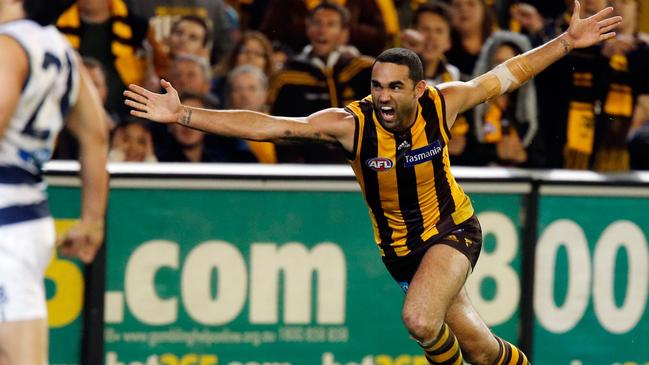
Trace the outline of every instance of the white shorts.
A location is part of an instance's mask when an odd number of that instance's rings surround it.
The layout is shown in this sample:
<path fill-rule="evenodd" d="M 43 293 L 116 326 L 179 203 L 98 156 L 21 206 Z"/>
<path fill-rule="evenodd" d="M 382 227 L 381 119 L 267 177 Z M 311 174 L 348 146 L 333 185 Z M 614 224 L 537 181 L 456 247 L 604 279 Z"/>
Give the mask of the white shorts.
<path fill-rule="evenodd" d="M 53 219 L 49 217 L 0 226 L 0 322 L 8 322 L 46 318 L 47 317 L 45 292 L 44 287 L 44 274 L 50 260 L 56 237 Z"/>

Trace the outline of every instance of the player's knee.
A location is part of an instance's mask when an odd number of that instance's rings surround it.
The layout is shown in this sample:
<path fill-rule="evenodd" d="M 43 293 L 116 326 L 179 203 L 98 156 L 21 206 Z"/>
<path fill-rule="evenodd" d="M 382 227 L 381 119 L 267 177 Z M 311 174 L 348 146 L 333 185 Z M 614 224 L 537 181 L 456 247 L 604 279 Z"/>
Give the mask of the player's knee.
<path fill-rule="evenodd" d="M 429 342 L 435 339 L 438 335 L 443 323 L 443 319 L 431 319 L 429 314 L 416 310 L 412 310 L 408 308 L 404 308 L 402 315 L 403 322 L 411 336 L 421 343 Z"/>

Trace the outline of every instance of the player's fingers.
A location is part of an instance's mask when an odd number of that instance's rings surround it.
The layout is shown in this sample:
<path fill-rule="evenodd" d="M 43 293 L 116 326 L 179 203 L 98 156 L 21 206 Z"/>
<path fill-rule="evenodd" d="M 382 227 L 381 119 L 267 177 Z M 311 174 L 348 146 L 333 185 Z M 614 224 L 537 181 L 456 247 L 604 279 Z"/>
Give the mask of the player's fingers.
<path fill-rule="evenodd" d="M 133 92 L 129 90 L 125 90 L 123 93 L 124 96 L 131 99 L 141 103 L 144 104 L 146 104 L 148 100 L 147 98 L 139 94 Z"/>
<path fill-rule="evenodd" d="M 610 33 L 605 33 L 600 35 L 599 40 L 602 41 L 610 39 L 616 36 L 616 33 L 614 32 L 608 32 Z"/>
<path fill-rule="evenodd" d="M 147 113 L 135 110 L 132 110 L 131 109 L 130 114 L 136 117 L 149 119 L 149 115 Z"/>
<path fill-rule="evenodd" d="M 143 111 L 147 111 L 148 109 L 149 108 L 145 105 L 141 103 L 128 99 L 127 98 L 124 102 L 126 105 L 132 108 Z"/>
<path fill-rule="evenodd" d="M 81 261 L 87 264 L 91 263 L 93 261 L 96 254 L 96 250 L 94 249 L 85 248 L 81 250 L 80 251 L 77 256 Z"/>
<path fill-rule="evenodd" d="M 573 13 L 572 18 L 573 19 L 577 20 L 580 19 L 580 13 L 581 5 L 579 1 L 580 0 L 575 0 Z"/>
<path fill-rule="evenodd" d="M 615 16 L 597 22 L 597 25 L 601 28 L 614 24 L 618 24 L 622 22 L 622 17 L 620 16 Z"/>
<path fill-rule="evenodd" d="M 85 237 L 84 236 L 83 245 L 80 250 L 78 256 L 83 262 L 88 263 L 92 262 L 98 250 L 101 245 L 101 241 L 93 238 L 91 235 L 89 235 Z"/>
<path fill-rule="evenodd" d="M 75 256 L 77 249 L 73 243 L 68 240 L 65 240 L 58 246 L 58 250 L 61 255 L 66 256 Z"/>
<path fill-rule="evenodd" d="M 175 91 L 175 90 L 171 84 L 171 83 L 164 79 L 161 79 L 160 85 L 169 93 L 171 93 Z"/>
<path fill-rule="evenodd" d="M 128 88 L 135 93 L 145 96 L 145 97 L 149 98 L 156 95 L 156 94 L 144 88 L 134 84 L 129 84 Z"/>
<path fill-rule="evenodd" d="M 611 24 L 600 29 L 600 33 L 607 33 L 611 31 L 619 26 L 619 23 L 614 23 L 616 24 Z"/>

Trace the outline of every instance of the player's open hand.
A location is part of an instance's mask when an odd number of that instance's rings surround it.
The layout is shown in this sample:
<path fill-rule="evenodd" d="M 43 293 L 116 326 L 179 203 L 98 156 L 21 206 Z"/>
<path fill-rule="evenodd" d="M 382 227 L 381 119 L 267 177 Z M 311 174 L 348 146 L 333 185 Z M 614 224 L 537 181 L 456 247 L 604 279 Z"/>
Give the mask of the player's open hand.
<path fill-rule="evenodd" d="M 61 254 L 65 256 L 75 256 L 85 263 L 92 262 L 98 250 L 103 242 L 104 236 L 104 226 L 103 222 L 90 222 L 82 220 L 65 233 L 59 237 L 56 244 Z"/>
<path fill-rule="evenodd" d="M 574 48 L 583 48 L 588 47 L 602 41 L 615 37 L 616 33 L 612 31 L 622 22 L 622 16 L 610 16 L 614 10 L 612 7 L 608 7 L 585 19 L 580 19 L 580 14 L 581 6 L 579 1 L 575 0 L 575 5 L 570 25 L 566 33 L 567 37 L 572 44 Z"/>
<path fill-rule="evenodd" d="M 123 95 L 126 97 L 125 104 L 134 109 L 129 113 L 137 117 L 143 118 L 162 123 L 173 123 L 178 121 L 182 112 L 182 106 L 177 92 L 168 81 L 162 79 L 159 84 L 165 89 L 166 93 L 162 94 L 155 93 L 133 84 L 129 84 L 129 90 L 124 91 Z"/>

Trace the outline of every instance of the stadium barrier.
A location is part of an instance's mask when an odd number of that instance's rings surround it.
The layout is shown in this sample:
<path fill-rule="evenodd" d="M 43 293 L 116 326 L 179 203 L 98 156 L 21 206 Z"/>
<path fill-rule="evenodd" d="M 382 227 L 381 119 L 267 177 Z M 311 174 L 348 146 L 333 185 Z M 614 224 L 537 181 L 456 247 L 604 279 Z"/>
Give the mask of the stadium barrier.
<path fill-rule="evenodd" d="M 84 269 L 75 261 L 55 257 L 46 274 L 51 332 L 51 364 L 162 365 L 423 365 L 427 364 L 415 342 L 410 340 L 399 318 L 403 295 L 384 268 L 373 240 L 371 225 L 365 205 L 349 166 L 134 164 L 110 164 L 111 182 L 105 251 L 94 264 Z M 467 287 L 474 304 L 495 333 L 523 347 L 537 365 L 649 364 L 647 299 L 649 287 L 649 173 L 602 175 L 590 172 L 513 170 L 496 168 L 454 168 L 455 175 L 471 197 L 485 235 L 484 249 Z M 76 163 L 54 162 L 47 166 L 50 203 L 59 231 L 68 228 L 79 215 L 79 183 Z"/>

